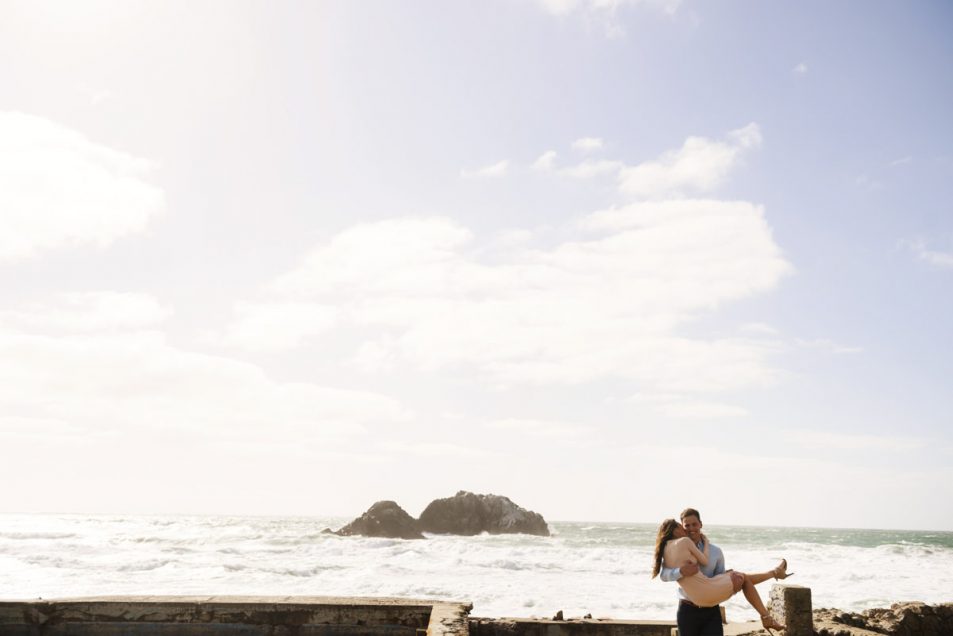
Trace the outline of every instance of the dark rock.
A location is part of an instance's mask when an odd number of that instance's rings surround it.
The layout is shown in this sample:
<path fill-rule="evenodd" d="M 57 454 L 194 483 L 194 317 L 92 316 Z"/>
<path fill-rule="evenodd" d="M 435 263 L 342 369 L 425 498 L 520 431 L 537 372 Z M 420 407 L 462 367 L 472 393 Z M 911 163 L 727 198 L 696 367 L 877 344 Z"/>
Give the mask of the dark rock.
<path fill-rule="evenodd" d="M 918 602 L 895 603 L 889 608 L 875 608 L 859 613 L 846 612 L 835 609 L 821 609 L 814 612 L 815 633 L 821 636 L 856 636 L 872 634 L 884 634 L 890 636 L 953 636 L 953 602 L 933 606 Z"/>
<path fill-rule="evenodd" d="M 562 610 L 560 610 L 553 616 L 552 620 L 555 621 L 563 621 L 564 619 L 564 615 Z"/>
<path fill-rule="evenodd" d="M 425 538 L 420 530 L 418 522 L 402 509 L 395 501 L 378 501 L 359 517 L 334 533 L 343 536 L 349 536 L 358 535 L 363 536 L 408 539 L 421 539 Z"/>
<path fill-rule="evenodd" d="M 420 529 L 425 532 L 440 534 L 475 535 L 484 532 L 495 534 L 522 533 L 543 536 L 550 536 L 547 523 L 540 514 L 522 508 L 506 497 L 494 495 L 479 495 L 465 491 L 459 491 L 454 497 L 433 500 L 420 515 Z"/>
<path fill-rule="evenodd" d="M 953 634 L 953 604 L 943 604 L 932 606 L 920 602 L 895 603 L 888 609 L 874 609 L 863 612 L 868 620 L 868 629 L 887 634 L 893 634 L 899 636 L 938 636 L 946 634 Z"/>

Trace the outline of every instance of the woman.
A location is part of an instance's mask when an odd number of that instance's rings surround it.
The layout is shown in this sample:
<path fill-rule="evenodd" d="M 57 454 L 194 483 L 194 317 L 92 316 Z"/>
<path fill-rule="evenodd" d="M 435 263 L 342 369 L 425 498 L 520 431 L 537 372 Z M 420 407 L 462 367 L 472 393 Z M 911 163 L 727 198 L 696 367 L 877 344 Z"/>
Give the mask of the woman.
<path fill-rule="evenodd" d="M 743 590 L 747 600 L 759 613 L 763 627 L 769 630 L 786 628 L 772 617 L 764 605 L 754 585 L 772 578 L 785 579 L 793 573 L 786 573 L 787 561 L 782 559 L 781 563 L 774 569 L 763 573 L 749 574 L 731 571 L 709 578 L 699 571 L 692 576 L 684 576 L 677 581 L 691 602 L 700 607 L 712 607 L 726 600 L 739 590 Z M 652 578 L 658 576 L 664 560 L 668 567 L 683 565 L 687 561 L 705 566 L 708 562 L 709 546 L 707 538 L 703 534 L 704 550 L 699 550 L 676 519 L 666 519 L 660 526 L 656 542 Z"/>

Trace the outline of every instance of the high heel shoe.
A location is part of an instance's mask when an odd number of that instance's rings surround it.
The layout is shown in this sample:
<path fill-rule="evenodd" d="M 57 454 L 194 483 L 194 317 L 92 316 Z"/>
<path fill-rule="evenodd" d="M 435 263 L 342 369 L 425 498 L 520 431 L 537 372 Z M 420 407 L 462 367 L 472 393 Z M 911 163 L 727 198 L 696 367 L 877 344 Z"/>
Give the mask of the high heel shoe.
<path fill-rule="evenodd" d="M 783 632 L 785 629 L 785 625 L 778 623 L 770 614 L 766 614 L 761 616 L 761 620 L 763 628 L 767 630 L 773 636 L 774 632 L 771 630 L 779 630 Z"/>
<path fill-rule="evenodd" d="M 781 559 L 781 563 L 772 571 L 775 579 L 778 580 L 782 580 L 787 578 L 795 574 L 794 572 L 787 572 L 787 563 L 786 559 Z"/>

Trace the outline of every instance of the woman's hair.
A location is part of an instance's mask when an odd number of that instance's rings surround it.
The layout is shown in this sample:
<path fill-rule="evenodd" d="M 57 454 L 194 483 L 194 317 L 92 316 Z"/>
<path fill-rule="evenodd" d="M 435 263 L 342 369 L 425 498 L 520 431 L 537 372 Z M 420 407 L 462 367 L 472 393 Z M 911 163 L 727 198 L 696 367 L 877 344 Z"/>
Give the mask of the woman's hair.
<path fill-rule="evenodd" d="M 664 520 L 661 524 L 658 531 L 655 548 L 654 557 L 654 564 L 651 578 L 655 578 L 659 574 L 663 557 L 663 552 L 666 545 L 673 537 L 675 529 L 680 526 L 679 522 L 674 519 L 669 518 Z"/>

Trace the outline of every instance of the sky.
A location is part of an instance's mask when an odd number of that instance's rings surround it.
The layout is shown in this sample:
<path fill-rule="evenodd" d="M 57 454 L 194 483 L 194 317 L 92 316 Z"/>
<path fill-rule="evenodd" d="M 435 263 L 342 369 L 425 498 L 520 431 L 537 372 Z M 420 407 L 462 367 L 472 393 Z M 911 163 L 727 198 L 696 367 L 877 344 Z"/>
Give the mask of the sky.
<path fill-rule="evenodd" d="M 945 2 L 704 2 L 688 0 L 488 0 L 484 2 L 0 2 L 0 472 L 2 512 L 146 513 L 356 516 L 377 500 L 394 499 L 415 516 L 432 500 L 462 490 L 502 494 L 552 520 L 657 522 L 689 505 L 700 509 L 707 524 L 953 529 L 953 117 L 953 7 Z"/>

